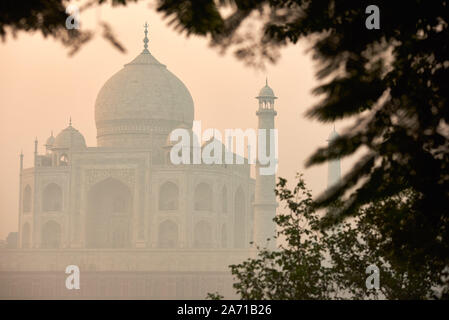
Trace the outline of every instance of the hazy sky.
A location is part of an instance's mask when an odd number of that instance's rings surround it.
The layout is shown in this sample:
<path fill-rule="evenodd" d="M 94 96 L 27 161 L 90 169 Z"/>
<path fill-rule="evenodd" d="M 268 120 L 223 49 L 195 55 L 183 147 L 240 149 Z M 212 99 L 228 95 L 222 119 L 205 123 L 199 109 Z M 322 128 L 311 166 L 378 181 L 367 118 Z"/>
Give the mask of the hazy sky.
<path fill-rule="evenodd" d="M 319 166 L 304 170 L 304 161 L 317 147 L 325 144 L 332 127 L 305 118 L 303 113 L 319 100 L 310 93 L 317 83 L 314 79 L 314 66 L 303 44 L 291 46 L 282 51 L 282 57 L 277 64 L 268 66 L 266 71 L 259 71 L 246 67 L 230 53 L 223 56 L 209 46 L 204 38 L 188 38 L 173 31 L 154 9 L 148 9 L 146 3 L 113 9 L 106 7 L 81 14 L 82 27 L 95 28 L 96 17 L 109 22 L 128 51 L 123 55 L 98 35 L 86 45 L 74 57 L 67 57 L 68 50 L 58 43 L 36 34 L 19 33 L 18 39 L 8 38 L 7 43 L 0 43 L 0 141 L 2 149 L 0 191 L 0 239 L 5 238 L 10 231 L 17 231 L 18 211 L 19 153 L 23 148 L 25 168 L 32 166 L 34 137 L 38 137 L 40 153 L 44 151 L 43 145 L 53 129 L 55 136 L 67 126 L 71 115 L 73 125 L 85 136 L 88 146 L 96 146 L 96 129 L 94 119 L 94 105 L 97 93 L 106 80 L 143 50 L 143 25 L 146 20 L 149 24 L 149 49 L 155 57 L 182 80 L 189 90 L 194 100 L 196 120 L 201 120 L 203 129 L 213 127 L 222 131 L 226 128 L 257 128 L 256 110 L 258 106 L 255 97 L 265 82 L 265 75 L 278 98 L 275 107 L 278 112 L 276 123 L 279 133 L 279 166 L 278 175 L 292 180 L 296 172 L 303 172 L 309 187 L 317 194 L 326 187 L 327 166 Z M 342 161 L 342 173 L 347 172 L 348 164 Z M 337 124 L 337 130 L 342 128 L 342 124 Z"/>

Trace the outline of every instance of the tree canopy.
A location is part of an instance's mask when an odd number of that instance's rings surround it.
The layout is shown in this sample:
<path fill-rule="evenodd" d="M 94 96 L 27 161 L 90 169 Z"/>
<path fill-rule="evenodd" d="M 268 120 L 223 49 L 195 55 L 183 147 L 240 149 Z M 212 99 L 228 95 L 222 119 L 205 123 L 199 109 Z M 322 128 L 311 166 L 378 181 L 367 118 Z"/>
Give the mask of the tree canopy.
<path fill-rule="evenodd" d="M 278 228 L 277 238 L 282 239 L 280 247 L 275 251 L 260 247 L 257 256 L 230 267 L 235 280 L 234 287 L 238 295 L 245 300 L 277 299 L 284 300 L 332 299 L 423 299 L 448 298 L 441 279 L 448 276 L 445 270 L 437 267 L 434 260 L 425 260 L 415 265 L 409 257 L 416 253 L 412 251 L 396 252 L 392 243 L 394 236 L 383 231 L 385 220 L 396 225 L 401 219 L 407 220 L 417 195 L 409 189 L 399 195 L 377 201 L 359 210 L 356 218 L 336 224 L 324 231 L 320 226 L 320 215 L 302 177 L 299 176 L 296 186 L 291 190 L 287 187 L 286 180 L 280 178 L 276 192 L 281 204 L 281 210 L 275 218 Z M 377 287 L 367 287 L 367 283 L 372 285 L 370 268 L 376 269 L 379 275 Z M 224 298 L 217 293 L 207 296 L 213 299 Z M 342 205 L 338 202 L 333 204 L 331 211 Z"/>
<path fill-rule="evenodd" d="M 313 57 L 318 63 L 316 77 L 322 82 L 313 92 L 321 97 L 321 101 L 306 112 L 307 116 L 322 122 L 331 122 L 345 118 L 354 118 L 354 124 L 329 146 L 318 150 L 306 161 L 309 166 L 352 155 L 362 149 L 364 154 L 341 182 L 316 200 L 316 206 L 325 207 L 340 199 L 342 207 L 329 213 L 321 222 L 324 227 L 360 212 L 356 209 L 382 199 L 399 195 L 410 188 L 417 195 L 407 216 L 392 223 L 385 221 L 384 231 L 394 235 L 392 240 L 396 250 L 409 250 L 416 253 L 411 257 L 415 264 L 428 258 L 447 267 L 449 260 L 449 108 L 448 103 L 449 87 L 449 13 L 447 1 L 376 1 L 380 10 L 380 29 L 369 30 L 365 26 L 367 1 L 304 0 L 236 1 L 159 1 L 158 10 L 167 15 L 178 30 L 209 37 L 212 45 L 225 49 L 233 47 L 237 57 L 252 65 L 258 65 L 257 61 L 277 61 L 280 47 L 296 43 L 301 39 L 308 39 Z M 245 20 L 262 23 L 261 29 L 253 28 L 245 29 Z M 223 8 L 230 8 L 225 18 Z"/>
<path fill-rule="evenodd" d="M 31 33 L 38 32 L 46 38 L 49 37 L 57 40 L 65 46 L 69 48 L 69 55 L 74 55 L 85 44 L 95 36 L 95 32 L 91 30 L 73 29 L 66 28 L 66 22 L 73 12 L 66 12 L 70 2 L 66 0 L 50 0 L 36 1 L 28 0 L 24 1 L 6 0 L 0 1 L 0 36 L 3 42 L 7 40 L 8 36 L 16 37 L 18 32 L 23 31 Z M 79 13 L 90 8 L 108 3 L 114 6 L 126 5 L 127 3 L 136 2 L 137 0 L 88 0 L 78 4 Z M 104 21 L 97 21 L 102 31 L 102 36 L 112 44 L 118 50 L 124 52 L 125 48 L 115 36 L 113 30 L 108 22 Z"/>
<path fill-rule="evenodd" d="M 331 210 L 320 222 L 321 226 L 328 227 L 337 224 L 350 215 L 360 215 L 360 208 L 373 203 L 398 196 L 411 189 L 415 197 L 405 215 L 392 211 L 387 215 L 377 214 L 376 223 L 383 235 L 389 235 L 395 254 L 411 253 L 409 262 L 414 266 L 424 261 L 432 261 L 440 270 L 449 265 L 449 109 L 448 105 L 449 85 L 449 10 L 447 1 L 383 1 L 289 0 L 158 0 L 156 10 L 168 19 L 169 24 L 181 33 L 199 35 L 208 38 L 211 45 L 223 51 L 233 50 L 237 58 L 252 66 L 261 66 L 267 62 L 276 63 L 282 47 L 295 44 L 301 39 L 309 41 L 311 54 L 318 63 L 316 77 L 322 82 L 313 92 L 321 97 L 321 101 L 306 112 L 308 117 L 323 122 L 330 122 L 351 117 L 355 123 L 328 147 L 319 149 L 306 161 L 309 166 L 352 155 L 360 149 L 365 153 L 340 183 L 314 201 L 317 207 L 326 207 L 338 200 L 343 204 L 336 210 Z M 73 52 L 93 36 L 88 31 L 65 30 L 65 1 L 15 1 L 0 1 L 0 34 L 4 40 L 8 33 L 39 31 L 45 36 L 53 36 L 71 47 Z M 376 4 L 380 10 L 380 29 L 368 30 L 365 26 L 366 6 Z M 105 4 L 124 5 L 131 0 L 87 1 L 86 7 Z M 121 49 L 108 25 L 104 24 L 104 36 Z"/>

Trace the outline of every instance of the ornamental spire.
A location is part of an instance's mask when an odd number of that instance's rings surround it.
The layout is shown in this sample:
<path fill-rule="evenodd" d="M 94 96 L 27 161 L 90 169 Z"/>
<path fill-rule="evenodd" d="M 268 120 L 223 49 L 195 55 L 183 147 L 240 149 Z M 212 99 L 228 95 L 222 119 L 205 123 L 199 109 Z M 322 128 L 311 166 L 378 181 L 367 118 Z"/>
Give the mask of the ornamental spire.
<path fill-rule="evenodd" d="M 147 36 L 148 32 L 148 25 L 146 21 L 144 27 L 144 32 L 145 36 L 143 40 L 144 44 L 144 48 L 143 52 L 145 53 L 149 53 L 148 48 L 148 43 L 149 41 Z"/>

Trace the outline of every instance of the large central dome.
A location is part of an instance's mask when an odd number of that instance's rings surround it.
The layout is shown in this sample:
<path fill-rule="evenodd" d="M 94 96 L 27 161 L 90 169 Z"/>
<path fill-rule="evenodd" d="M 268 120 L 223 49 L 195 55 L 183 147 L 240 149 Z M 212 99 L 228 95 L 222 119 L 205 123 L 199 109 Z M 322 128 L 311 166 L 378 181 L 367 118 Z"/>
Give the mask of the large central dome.
<path fill-rule="evenodd" d="M 191 127 L 194 115 L 193 100 L 186 86 L 162 64 L 154 58 L 147 48 L 146 29 L 144 41 L 145 45 L 143 52 L 121 70 L 112 76 L 102 87 L 97 97 L 95 105 L 95 118 L 97 130 L 97 138 L 98 146 L 149 146 L 154 139 L 160 140 L 165 138 L 156 136 L 165 136 L 174 128 L 184 125 Z"/>

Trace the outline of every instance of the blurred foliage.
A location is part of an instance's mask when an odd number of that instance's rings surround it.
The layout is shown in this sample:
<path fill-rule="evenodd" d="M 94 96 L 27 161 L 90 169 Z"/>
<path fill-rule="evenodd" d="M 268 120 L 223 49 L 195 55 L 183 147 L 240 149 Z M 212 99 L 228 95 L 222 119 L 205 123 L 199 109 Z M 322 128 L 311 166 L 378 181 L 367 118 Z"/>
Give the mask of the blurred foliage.
<path fill-rule="evenodd" d="M 307 38 L 313 58 L 317 63 L 316 77 L 322 82 L 313 92 L 323 98 L 305 114 L 324 123 L 346 118 L 354 118 L 354 124 L 343 132 L 330 146 L 318 149 L 307 161 L 308 166 L 351 155 L 360 150 L 365 153 L 337 185 L 315 200 L 318 207 L 326 207 L 338 200 L 343 204 L 319 222 L 325 227 L 329 227 L 351 215 L 360 215 L 360 208 L 365 205 L 400 195 L 408 190 L 414 190 L 418 195 L 413 202 L 404 220 L 395 220 L 387 215 L 378 217 L 386 224 L 380 231 L 393 233 L 392 244 L 397 252 L 414 252 L 410 258 L 414 266 L 429 258 L 438 265 L 449 266 L 449 109 L 448 105 L 449 85 L 449 10 L 447 1 L 337 1 L 333 0 L 295 1 L 288 0 L 246 1 L 199 1 L 206 5 L 201 9 L 191 1 L 168 1 L 160 0 L 158 10 L 170 17 L 177 30 L 208 36 L 211 44 L 225 50 L 232 47 L 237 57 L 250 65 L 260 66 L 265 62 L 276 61 L 282 47 Z M 369 30 L 365 27 L 366 7 L 375 3 L 380 9 L 380 30 Z M 201 20 L 195 18 L 201 11 Z M 258 23 L 262 28 L 253 27 Z"/>
<path fill-rule="evenodd" d="M 297 185 L 290 191 L 286 186 L 286 180 L 280 178 L 276 193 L 288 212 L 278 214 L 275 219 L 279 230 L 277 236 L 282 244 L 276 251 L 258 247 L 257 258 L 251 258 L 239 264 L 229 266 L 235 279 L 234 287 L 241 298 L 246 300 L 275 299 L 290 299 L 294 300 L 313 299 L 434 299 L 443 297 L 440 279 L 448 274 L 443 269 L 435 267 L 435 261 L 427 258 L 416 265 L 410 257 L 418 252 L 405 250 L 397 253 L 392 239 L 402 234 L 388 228 L 389 222 L 393 226 L 400 226 L 406 229 L 415 224 L 410 218 L 409 212 L 417 198 L 417 194 L 409 189 L 400 195 L 378 201 L 359 209 L 357 218 L 336 224 L 327 229 L 322 229 L 319 214 L 303 179 L 299 176 Z M 365 269 L 372 264 L 380 269 L 380 290 L 366 288 L 366 280 L 368 276 Z M 338 209 L 342 204 L 334 203 L 330 210 Z"/>
<path fill-rule="evenodd" d="M 69 48 L 69 55 L 73 55 L 86 43 L 94 37 L 95 33 L 93 30 L 87 30 L 82 28 L 78 29 L 66 29 L 66 21 L 70 14 L 66 13 L 66 9 L 69 4 L 73 4 L 78 6 L 80 14 L 85 10 L 104 4 L 108 3 L 114 6 L 126 5 L 128 3 L 135 2 L 138 0 L 113 0 L 109 1 L 103 0 L 70 1 L 60 0 L 44 0 L 40 1 L 34 0 L 2 0 L 0 3 L 0 36 L 3 42 L 7 41 L 7 36 L 17 37 L 18 32 L 23 31 L 31 33 L 40 32 L 44 38 L 50 37 L 55 39 L 65 46 Z M 104 21 L 97 21 L 99 28 L 103 31 L 102 36 L 117 49 L 122 52 L 126 51 L 124 47 L 115 36 L 109 23 Z"/>
<path fill-rule="evenodd" d="M 221 295 L 217 292 L 213 293 L 208 293 L 206 297 L 206 299 L 211 300 L 223 300 L 224 296 Z"/>
<path fill-rule="evenodd" d="M 321 234 L 317 228 L 319 219 L 314 209 L 311 193 L 306 187 L 304 181 L 300 178 L 293 192 L 285 187 L 286 180 L 280 179 L 277 191 L 278 196 L 285 202 L 289 212 L 285 214 L 278 214 L 274 220 L 281 230 L 278 235 L 285 237 L 285 244 L 280 246 L 280 250 L 271 250 L 259 247 L 258 258 L 246 260 L 240 264 L 230 266 L 232 273 L 236 280 L 233 286 L 243 300 L 260 300 L 264 299 L 285 300 L 312 299 L 329 299 L 333 293 L 330 286 L 331 269 L 323 264 L 326 248 L 324 242 L 320 241 Z"/>
<path fill-rule="evenodd" d="M 417 194 L 404 216 L 378 215 L 379 231 L 389 234 L 394 254 L 405 252 L 414 253 L 409 257 L 412 267 L 424 261 L 431 261 L 438 270 L 449 265 L 449 110 L 448 104 L 449 86 L 449 18 L 448 1 L 434 1 L 412 0 L 408 1 L 264 0 L 157 0 L 157 9 L 176 30 L 187 35 L 202 35 L 223 52 L 232 48 L 237 58 L 252 66 L 263 67 L 266 62 L 276 62 L 283 47 L 307 38 L 313 58 L 317 63 L 316 77 L 322 82 L 313 92 L 322 97 L 321 101 L 307 111 L 307 116 L 322 122 L 331 122 L 345 118 L 354 118 L 354 125 L 346 130 L 328 147 L 318 149 L 308 160 L 307 165 L 319 164 L 334 158 L 343 158 L 363 149 L 365 153 L 341 182 L 316 200 L 316 207 L 327 207 L 338 201 L 343 204 L 320 221 L 321 226 L 330 227 L 353 215 L 359 216 L 364 205 L 398 197 L 411 189 Z M 39 31 L 45 36 L 52 36 L 71 48 L 72 53 L 93 36 L 90 31 L 70 31 L 65 28 L 65 1 L 24 1 L 2 0 L 0 4 L 0 35 L 4 41 L 8 33 L 14 35 L 19 31 Z M 376 4 L 380 9 L 380 30 L 367 30 L 365 26 L 366 6 Z M 93 1 L 87 1 L 86 8 L 103 4 L 122 5 L 134 0 Z M 104 29 L 104 36 L 119 49 L 123 48 L 114 37 L 111 29 Z"/>

